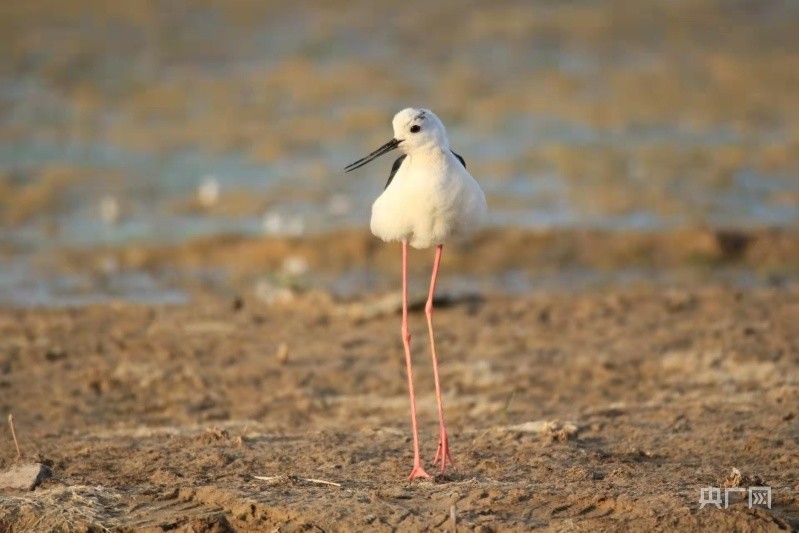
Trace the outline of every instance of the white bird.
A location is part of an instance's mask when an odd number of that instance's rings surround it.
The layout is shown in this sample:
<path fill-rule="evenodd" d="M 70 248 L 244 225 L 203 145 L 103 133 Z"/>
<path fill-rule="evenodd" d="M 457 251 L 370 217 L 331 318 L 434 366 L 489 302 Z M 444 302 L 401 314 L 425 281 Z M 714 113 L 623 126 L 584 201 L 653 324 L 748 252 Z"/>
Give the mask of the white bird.
<path fill-rule="evenodd" d="M 356 169 L 397 148 L 404 153 L 394 163 L 384 191 L 372 205 L 371 232 L 384 241 L 398 241 L 402 243 L 402 290 L 403 296 L 401 333 L 406 357 L 413 436 L 414 464 L 409 479 L 430 477 L 423 467 L 420 458 L 410 342 L 411 335 L 408 326 L 407 254 L 409 245 L 418 248 L 436 247 L 436 251 L 427 302 L 425 307 L 432 357 L 439 421 L 439 442 L 433 465 L 441 460 L 441 473 L 445 472 L 447 460 L 452 463 L 444 417 L 433 328 L 433 300 L 443 245 L 455 239 L 466 237 L 482 223 L 487 209 L 485 195 L 476 181 L 467 170 L 463 158 L 451 150 L 444 125 L 434 113 L 425 109 L 406 108 L 395 115 L 393 122 L 394 138 L 367 156 L 347 166 L 345 172 Z"/>

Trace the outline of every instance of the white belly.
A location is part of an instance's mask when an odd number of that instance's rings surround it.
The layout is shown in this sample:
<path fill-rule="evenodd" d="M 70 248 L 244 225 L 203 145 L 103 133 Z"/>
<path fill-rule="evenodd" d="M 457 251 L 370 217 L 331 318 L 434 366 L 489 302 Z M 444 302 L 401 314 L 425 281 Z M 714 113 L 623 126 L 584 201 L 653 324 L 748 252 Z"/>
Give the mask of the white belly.
<path fill-rule="evenodd" d="M 402 168 L 395 179 L 374 203 L 372 209 L 371 230 L 374 235 L 385 241 L 407 241 L 413 248 L 426 248 L 468 236 L 481 224 L 486 212 L 485 196 L 475 180 L 466 172 L 457 172 L 437 180 L 430 179 L 430 176 L 414 176 L 408 172 L 402 173 Z"/>

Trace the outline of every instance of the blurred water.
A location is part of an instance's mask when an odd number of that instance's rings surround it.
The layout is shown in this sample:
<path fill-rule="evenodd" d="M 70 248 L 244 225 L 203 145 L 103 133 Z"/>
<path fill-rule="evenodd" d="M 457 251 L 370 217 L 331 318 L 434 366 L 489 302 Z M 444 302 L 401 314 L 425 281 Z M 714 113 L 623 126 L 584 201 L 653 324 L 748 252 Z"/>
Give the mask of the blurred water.
<path fill-rule="evenodd" d="M 267 165 L 236 153 L 217 155 L 187 150 L 159 156 L 127 148 L 104 145 L 67 146 L 38 141 L 0 145 L 0 169 L 14 175 L 31 175 L 44 166 L 71 165 L 125 175 L 124 181 L 78 183 L 65 187 L 59 211 L 43 213 L 17 225 L 0 227 L 0 242 L 28 252 L 52 248 L 139 243 L 175 243 L 198 236 L 221 234 L 259 235 L 265 232 L 289 231 L 285 221 L 301 221 L 301 232 L 325 232 L 338 227 L 368 227 L 370 202 L 380 194 L 391 158 L 376 164 L 365 175 L 342 175 L 341 163 L 357 157 L 356 141 L 315 161 L 285 158 Z M 799 193 L 799 180 L 789 175 L 766 175 L 748 169 L 734 172 L 732 182 L 721 189 L 699 181 L 676 191 L 687 208 L 667 215 L 642 208 L 621 213 L 587 213 L 571 201 L 568 183 L 555 172 L 517 173 L 478 177 L 492 202 L 489 225 L 540 228 L 602 228 L 612 230 L 667 230 L 694 222 L 688 212 L 703 211 L 705 224 L 724 226 L 790 226 L 799 222 L 799 211 L 792 201 L 775 205 L 774 196 Z M 30 270 L 23 255 L 4 262 L 0 280 L 0 305 L 29 306 L 81 305 L 117 300 L 157 303 L 182 303 L 188 297 L 168 279 L 143 272 L 111 272 L 103 284 L 89 278 Z M 641 143 L 714 144 L 735 140 L 729 132 L 711 132 L 704 136 L 672 130 L 606 134 L 544 118 L 516 124 L 508 138 L 493 139 L 458 131 L 452 137 L 459 151 L 473 160 L 501 160 L 521 157 L 530 144 L 519 139 L 591 145 L 600 141 L 608 146 Z M 499 273 L 491 280 L 453 279 L 450 283 L 455 292 L 475 289 L 512 293 L 633 283 L 647 279 L 652 282 L 654 273 L 642 271 L 600 273 L 581 269 L 533 279 L 518 273 Z M 235 192 L 263 199 L 264 208 L 250 213 L 216 213 L 212 210 L 181 211 L 173 206 L 196 197 L 198 187 L 211 176 L 218 181 L 221 196 Z M 344 295 L 362 292 L 369 284 L 369 275 L 347 271 L 325 285 Z M 113 194 L 123 206 L 118 222 L 102 223 L 97 205 L 106 194 Z M 725 275 L 726 282 L 737 287 L 755 284 L 750 273 L 737 271 Z M 329 175 L 321 181 L 307 171 L 315 165 L 329 166 Z M 658 280 L 666 286 L 671 278 Z"/>
<path fill-rule="evenodd" d="M 32 262 L 24 256 L 3 260 L 3 267 L 0 271 L 0 306 L 33 307 L 67 307 L 119 301 L 159 304 L 180 304 L 188 301 L 187 294 L 174 286 L 174 281 L 166 277 L 159 278 L 148 272 L 131 271 L 125 272 L 114 272 L 99 278 L 81 274 L 67 275 L 56 271 L 32 267 Z"/>
<path fill-rule="evenodd" d="M 226 233 L 255 235 L 263 232 L 263 217 L 269 213 L 302 217 L 305 232 L 323 232 L 340 227 L 367 227 L 371 201 L 380 194 L 392 157 L 373 165 L 366 175 L 345 175 L 335 166 L 324 181 L 305 177 L 308 167 L 316 163 L 333 165 L 345 160 L 341 155 L 334 160 L 309 162 L 286 159 L 265 166 L 236 153 L 217 156 L 190 151 L 159 157 L 118 147 L 93 145 L 76 148 L 36 142 L 0 145 L 0 170 L 20 174 L 48 165 L 77 165 L 100 168 L 127 176 L 124 182 L 106 186 L 101 182 L 66 186 L 64 202 L 57 213 L 45 212 L 19 225 L 0 227 L 0 240 L 23 248 L 109 244 L 178 242 L 192 237 Z M 581 227 L 648 230 L 669 229 L 691 223 L 690 212 L 703 212 L 703 222 L 713 226 L 790 226 L 799 222 L 799 210 L 793 201 L 780 205 L 774 202 L 775 195 L 799 195 L 799 180 L 789 175 L 766 175 L 749 169 L 735 173 L 733 183 L 721 189 L 700 182 L 675 192 L 685 203 L 685 210 L 666 215 L 643 209 L 616 213 L 586 213 L 569 198 L 568 184 L 558 174 L 549 173 L 478 176 L 491 201 L 488 225 L 514 225 L 533 228 Z M 199 187 L 209 175 L 218 181 L 222 196 L 234 192 L 261 197 L 266 207 L 257 213 L 223 214 L 198 210 L 183 214 L 173 206 L 195 198 Z M 468 138 L 460 133 L 461 153 L 492 158 L 516 158 L 524 148 L 498 140 Z M 99 220 L 98 201 L 110 190 L 125 207 L 119 223 L 105 225 Z M 550 131 L 529 133 L 544 142 L 552 137 L 579 138 L 582 143 L 592 135 Z M 666 132 L 659 132 L 672 142 L 713 142 L 712 136 L 693 140 Z M 331 201 L 344 196 L 352 201 L 339 209 L 331 209 Z M 614 143 L 649 142 L 620 134 Z M 287 189 L 292 191 L 285 201 L 281 198 Z M 343 150 L 354 158 L 357 151 Z"/>
<path fill-rule="evenodd" d="M 362 1 L 306 5 L 120 2 L 121 11 L 101 11 L 80 3 L 34 17 L 10 7 L 7 16 L 21 29 L 4 45 L 0 82 L 0 180 L 20 191 L 38 183 L 47 170 L 69 168 L 71 179 L 52 185 L 56 198 L 0 225 L 0 249 L 12 250 L 0 276 L 0 301 L 43 302 L 89 293 L 87 279 L 58 278 L 26 267 L 29 255 L 65 247 L 174 243 L 205 235 L 326 232 L 339 227 L 368 227 L 371 202 L 380 194 L 393 159 L 389 156 L 352 175 L 341 172 L 345 164 L 363 155 L 373 141 L 390 137 L 390 114 L 405 105 L 430 105 L 441 112 L 454 147 L 488 193 L 491 225 L 536 228 L 589 228 L 666 231 L 683 226 L 748 227 L 799 225 L 799 158 L 784 155 L 799 131 L 788 99 L 795 78 L 781 77 L 779 69 L 754 72 L 775 77 L 764 86 L 735 77 L 760 63 L 756 55 L 783 61 L 796 33 L 790 23 L 799 8 L 788 1 L 764 9 L 742 4 L 714 10 L 654 1 L 638 10 L 615 11 L 613 3 L 593 0 L 568 4 L 541 0 L 481 4 L 417 2 L 407 9 L 389 12 Z M 158 294 L 161 280 L 124 272 L 98 292 L 109 296 Z M 352 129 L 337 123 L 362 111 L 386 113 L 384 122 Z M 650 151 L 663 160 L 678 154 L 685 159 L 657 176 L 641 162 Z M 628 114 L 614 92 L 624 90 L 632 79 L 639 111 Z M 608 168 L 581 167 L 580 152 L 608 155 Z M 523 94 L 538 91 L 556 105 L 525 109 Z M 212 179 L 220 196 L 198 206 L 197 188 Z M 696 113 L 721 99 L 727 106 L 700 117 L 678 110 L 683 103 Z M 280 127 L 307 120 L 321 129 L 301 128 L 286 137 Z M 355 285 L 364 281 L 355 274 L 343 274 L 340 283 Z M 270 140 L 282 146 L 257 158 L 252 151 L 269 148 Z M 677 79 L 669 94 L 656 85 Z M 460 24 L 430 32 L 450 20 L 459 20 Z M 669 105 L 678 111 L 666 116 L 657 110 Z M 557 151 L 571 151 L 559 161 Z"/>

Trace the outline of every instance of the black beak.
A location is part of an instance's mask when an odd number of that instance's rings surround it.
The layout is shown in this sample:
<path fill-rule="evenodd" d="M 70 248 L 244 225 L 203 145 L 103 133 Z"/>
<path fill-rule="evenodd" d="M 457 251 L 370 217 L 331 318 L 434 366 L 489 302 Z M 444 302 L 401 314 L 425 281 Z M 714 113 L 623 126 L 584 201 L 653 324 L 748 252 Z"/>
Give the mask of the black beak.
<path fill-rule="evenodd" d="M 367 156 L 346 166 L 345 169 L 345 173 L 361 167 L 367 164 L 377 158 L 397 148 L 402 141 L 394 138 Z"/>

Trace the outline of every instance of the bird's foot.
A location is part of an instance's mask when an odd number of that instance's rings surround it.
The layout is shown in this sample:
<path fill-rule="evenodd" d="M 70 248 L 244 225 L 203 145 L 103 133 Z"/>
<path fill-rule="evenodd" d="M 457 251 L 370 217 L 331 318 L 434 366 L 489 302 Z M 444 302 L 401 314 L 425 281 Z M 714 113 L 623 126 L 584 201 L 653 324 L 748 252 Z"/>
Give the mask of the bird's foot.
<path fill-rule="evenodd" d="M 454 466 L 454 462 L 450 454 L 450 450 L 448 442 L 448 436 L 445 428 L 442 427 L 440 433 L 439 441 L 437 451 L 433 463 L 435 466 L 441 459 L 441 474 L 445 472 L 447 462 Z"/>
<path fill-rule="evenodd" d="M 423 478 L 428 479 L 432 477 L 427 473 L 418 461 L 414 466 L 410 475 L 408 479 L 413 480 L 417 478 Z"/>

